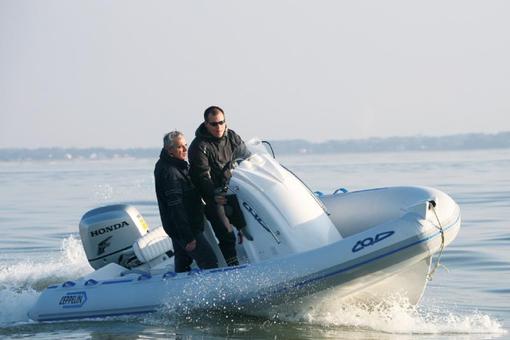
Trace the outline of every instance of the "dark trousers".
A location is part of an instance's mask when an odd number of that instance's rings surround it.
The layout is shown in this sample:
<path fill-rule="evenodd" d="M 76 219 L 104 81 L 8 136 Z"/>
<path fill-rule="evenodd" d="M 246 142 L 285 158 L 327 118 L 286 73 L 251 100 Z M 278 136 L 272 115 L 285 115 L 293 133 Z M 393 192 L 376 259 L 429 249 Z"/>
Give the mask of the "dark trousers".
<path fill-rule="evenodd" d="M 203 269 L 218 268 L 218 263 L 217 258 L 212 249 L 209 243 L 205 238 L 201 232 L 200 234 L 195 236 L 196 246 L 194 250 L 190 252 L 186 252 L 184 242 L 172 239 L 175 257 L 174 259 L 175 267 L 175 272 L 183 272 L 190 271 L 193 260 L 195 260 L 199 268 Z"/>
<path fill-rule="evenodd" d="M 218 216 L 216 206 L 215 208 L 215 203 L 207 203 L 205 209 L 205 213 L 207 218 L 211 224 L 216 237 L 219 241 L 218 245 L 223 255 L 228 266 L 233 266 L 239 264 L 237 257 L 235 246 L 236 246 L 236 239 L 234 231 L 230 232 L 228 231 Z"/>

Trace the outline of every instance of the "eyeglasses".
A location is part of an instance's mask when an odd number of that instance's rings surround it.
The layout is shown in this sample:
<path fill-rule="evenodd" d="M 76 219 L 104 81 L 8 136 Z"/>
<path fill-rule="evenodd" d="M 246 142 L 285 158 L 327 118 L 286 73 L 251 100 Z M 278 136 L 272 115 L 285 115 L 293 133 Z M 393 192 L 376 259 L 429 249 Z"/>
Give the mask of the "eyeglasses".
<path fill-rule="evenodd" d="M 218 127 L 217 126 L 225 124 L 225 120 L 221 120 L 223 121 L 213 122 L 206 122 L 210 125 L 214 127 Z"/>

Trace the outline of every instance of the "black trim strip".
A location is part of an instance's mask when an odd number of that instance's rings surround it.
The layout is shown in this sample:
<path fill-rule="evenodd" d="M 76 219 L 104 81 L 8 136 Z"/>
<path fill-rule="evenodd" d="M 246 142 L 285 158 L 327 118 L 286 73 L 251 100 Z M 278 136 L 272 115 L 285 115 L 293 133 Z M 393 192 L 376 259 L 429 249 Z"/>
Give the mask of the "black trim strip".
<path fill-rule="evenodd" d="M 129 246 L 127 247 L 126 247 L 115 252 L 92 259 L 88 259 L 88 261 L 94 261 L 110 256 L 126 250 L 132 247 L 133 246 Z"/>

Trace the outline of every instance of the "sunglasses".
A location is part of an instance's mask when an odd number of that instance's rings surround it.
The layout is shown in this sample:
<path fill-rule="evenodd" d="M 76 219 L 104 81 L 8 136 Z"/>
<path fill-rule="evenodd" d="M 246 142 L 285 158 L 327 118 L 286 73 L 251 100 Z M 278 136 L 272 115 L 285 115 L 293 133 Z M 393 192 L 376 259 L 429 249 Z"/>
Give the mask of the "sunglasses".
<path fill-rule="evenodd" d="M 213 122 L 206 122 L 210 125 L 214 127 L 218 127 L 217 126 L 225 124 L 225 120 L 221 120 L 223 121 Z"/>

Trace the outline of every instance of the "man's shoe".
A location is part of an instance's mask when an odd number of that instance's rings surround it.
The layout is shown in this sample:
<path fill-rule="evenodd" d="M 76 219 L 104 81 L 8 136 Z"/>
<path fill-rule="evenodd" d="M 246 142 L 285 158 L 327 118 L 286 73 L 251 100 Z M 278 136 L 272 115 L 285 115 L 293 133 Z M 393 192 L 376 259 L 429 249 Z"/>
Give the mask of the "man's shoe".
<path fill-rule="evenodd" d="M 254 238 L 253 237 L 249 231 L 248 231 L 246 227 L 242 228 L 241 227 L 240 231 L 244 237 L 250 241 L 253 241 Z"/>

